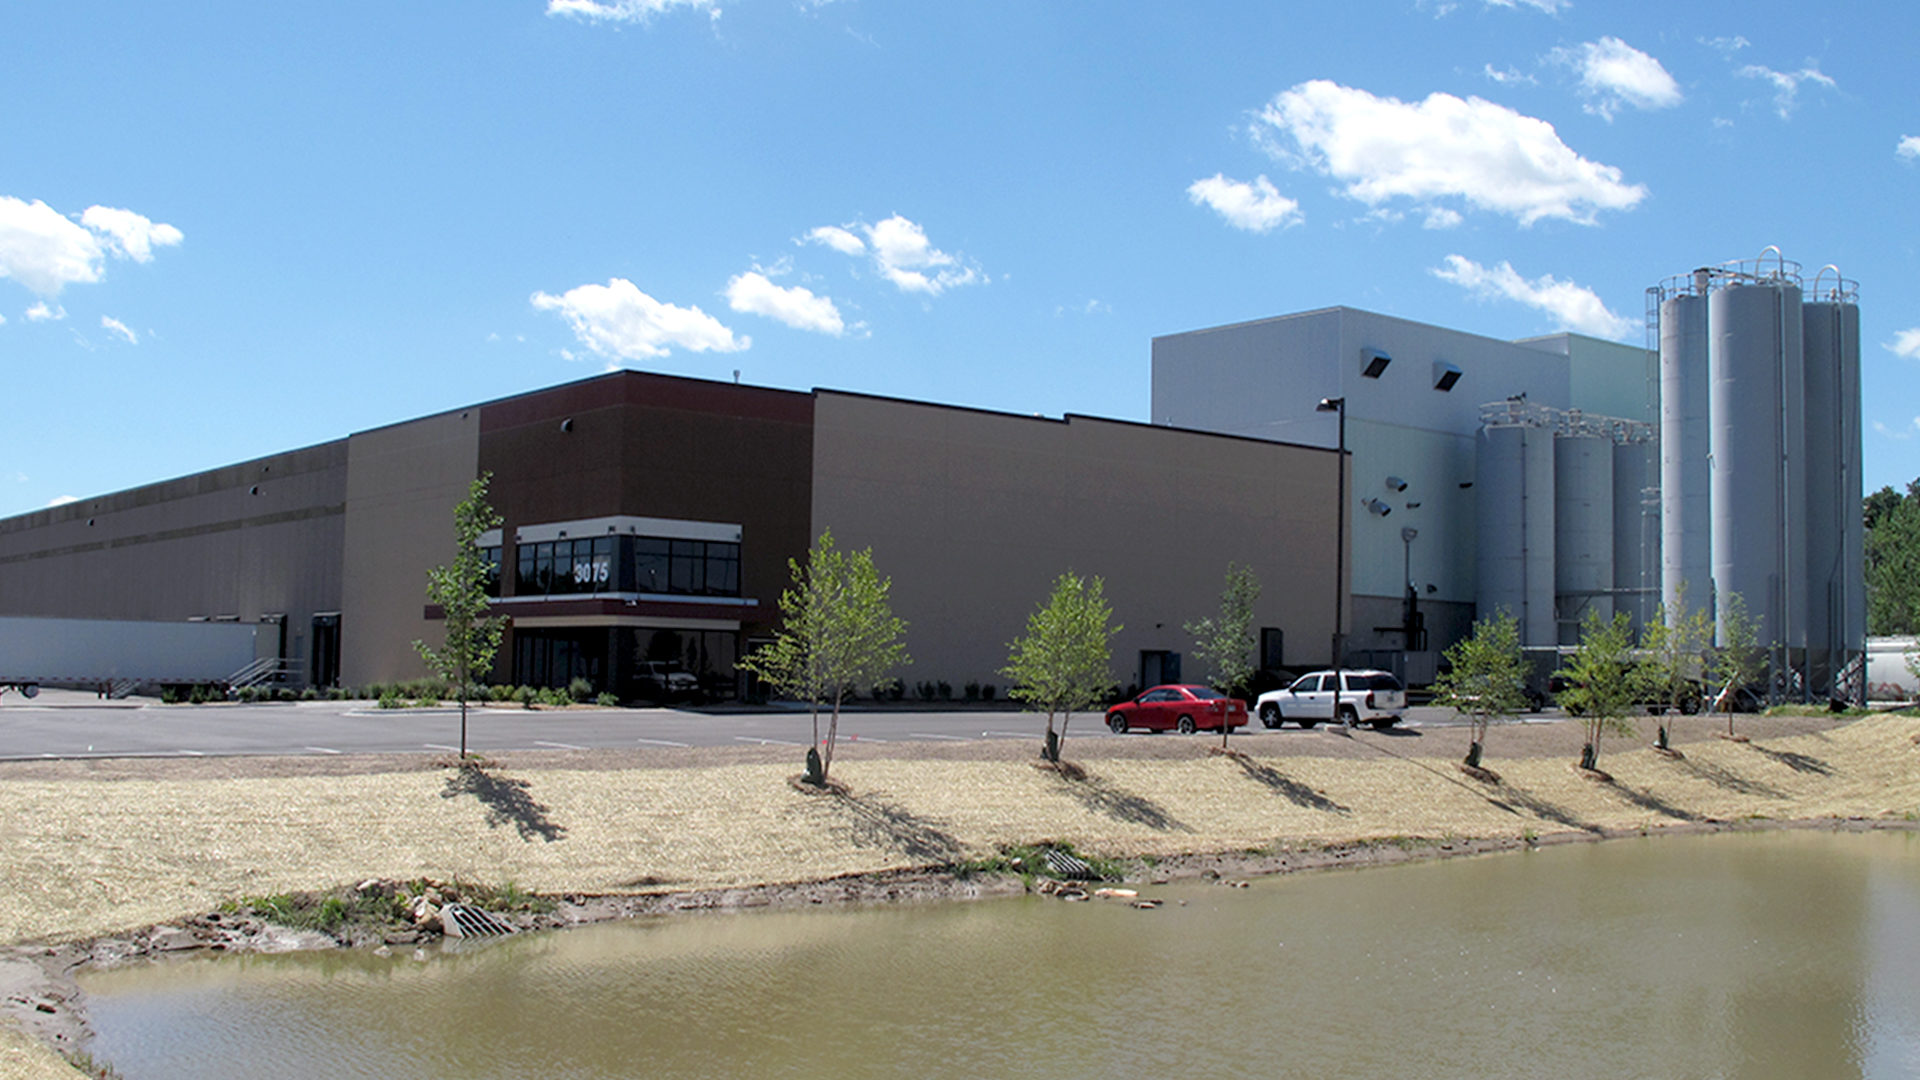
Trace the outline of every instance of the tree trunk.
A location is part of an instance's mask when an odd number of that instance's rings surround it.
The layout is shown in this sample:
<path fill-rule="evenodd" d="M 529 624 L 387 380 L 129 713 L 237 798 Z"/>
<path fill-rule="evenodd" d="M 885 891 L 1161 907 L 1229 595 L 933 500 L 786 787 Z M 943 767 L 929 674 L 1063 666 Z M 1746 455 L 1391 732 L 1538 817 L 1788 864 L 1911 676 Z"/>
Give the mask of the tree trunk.
<path fill-rule="evenodd" d="M 1580 764 L 1581 769 L 1592 770 L 1597 769 L 1597 747 L 1593 742 L 1589 742 L 1583 746 Z"/>
<path fill-rule="evenodd" d="M 1482 758 L 1482 743 L 1476 740 L 1471 743 L 1464 763 L 1471 768 L 1479 768 Z"/>

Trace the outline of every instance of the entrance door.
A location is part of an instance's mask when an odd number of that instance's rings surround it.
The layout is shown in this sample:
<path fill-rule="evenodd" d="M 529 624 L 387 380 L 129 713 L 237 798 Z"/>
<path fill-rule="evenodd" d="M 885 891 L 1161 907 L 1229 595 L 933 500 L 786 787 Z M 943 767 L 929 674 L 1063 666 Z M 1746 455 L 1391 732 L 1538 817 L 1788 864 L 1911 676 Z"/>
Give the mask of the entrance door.
<path fill-rule="evenodd" d="M 1142 650 L 1140 654 L 1140 676 L 1142 689 L 1150 688 L 1157 685 L 1179 683 L 1181 679 L 1181 655 L 1177 652 L 1161 650 Z"/>

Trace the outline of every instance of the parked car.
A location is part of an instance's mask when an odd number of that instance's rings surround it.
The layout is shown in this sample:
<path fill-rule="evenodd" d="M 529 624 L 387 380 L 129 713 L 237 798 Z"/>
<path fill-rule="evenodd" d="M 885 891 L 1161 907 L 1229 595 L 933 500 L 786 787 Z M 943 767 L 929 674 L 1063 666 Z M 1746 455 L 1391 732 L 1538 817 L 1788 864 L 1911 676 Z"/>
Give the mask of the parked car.
<path fill-rule="evenodd" d="M 1407 707 L 1405 689 L 1397 677 L 1383 670 L 1359 669 L 1341 671 L 1340 717 L 1334 715 L 1334 672 L 1330 670 L 1313 672 L 1302 676 L 1287 688 L 1263 694 L 1257 700 L 1257 712 L 1265 728 L 1278 728 L 1286 720 L 1310 729 L 1320 722 L 1342 720 L 1350 724 L 1368 723 L 1377 729 L 1389 728 L 1400 721 Z"/>
<path fill-rule="evenodd" d="M 1107 712 L 1107 725 L 1117 734 L 1133 730 L 1159 731 L 1176 730 L 1186 735 L 1202 729 L 1220 730 L 1224 722 L 1229 729 L 1247 726 L 1248 718 L 1247 703 L 1239 699 L 1231 699 L 1208 687 L 1197 685 L 1169 684 L 1152 687 L 1131 700 L 1112 705 Z"/>
<path fill-rule="evenodd" d="M 697 677 L 670 662 L 646 661 L 638 664 L 639 689 L 644 697 L 661 702 L 696 700 L 700 695 L 701 687 Z"/>

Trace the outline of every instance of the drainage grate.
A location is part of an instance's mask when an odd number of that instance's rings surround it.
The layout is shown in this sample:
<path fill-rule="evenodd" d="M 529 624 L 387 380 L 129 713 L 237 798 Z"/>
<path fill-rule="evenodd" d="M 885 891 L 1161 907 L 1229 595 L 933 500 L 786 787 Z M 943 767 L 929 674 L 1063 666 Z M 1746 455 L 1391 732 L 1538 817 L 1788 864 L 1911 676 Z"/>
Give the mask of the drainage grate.
<path fill-rule="evenodd" d="M 1045 860 L 1050 870 L 1061 877 L 1078 880 L 1099 880 L 1100 876 L 1088 863 L 1071 854 L 1055 849 L 1048 849 L 1045 854 Z"/>
<path fill-rule="evenodd" d="M 447 904 L 441 911 L 444 934 L 449 937 L 460 938 L 501 936 L 517 933 L 517 928 L 480 909 L 458 904 Z"/>

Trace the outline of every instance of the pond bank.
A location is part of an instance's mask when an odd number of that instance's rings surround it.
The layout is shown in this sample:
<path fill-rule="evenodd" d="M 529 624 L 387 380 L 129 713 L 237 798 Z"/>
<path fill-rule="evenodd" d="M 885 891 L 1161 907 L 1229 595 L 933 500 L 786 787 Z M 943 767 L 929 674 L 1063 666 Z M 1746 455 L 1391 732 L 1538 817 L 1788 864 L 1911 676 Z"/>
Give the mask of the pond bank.
<path fill-rule="evenodd" d="M 1506 725 L 1492 732 L 1487 761 L 1498 782 L 1467 776 L 1453 765 L 1465 751 L 1464 730 L 1290 733 L 1238 739 L 1243 755 L 1209 754 L 1214 739 L 1170 737 L 1068 741 L 1066 755 L 1084 770 L 1078 779 L 1032 766 L 1037 742 L 842 747 L 834 772 L 847 791 L 823 796 L 794 790 L 789 749 L 514 755 L 481 774 L 411 758 L 68 762 L 0 764 L 0 821 L 10 822 L 0 853 L 0 940 L 43 972 L 92 961 L 101 947 L 126 956 L 198 939 L 190 920 L 237 898 L 427 877 L 516 886 L 557 900 L 555 924 L 705 909 L 942 898 L 1021 888 L 1018 878 L 955 875 L 945 868 L 990 861 L 1007 848 L 1051 841 L 1131 864 L 1144 882 L 1212 873 L 1227 877 L 1446 856 L 1665 829 L 1696 830 L 1846 818 L 1902 828 L 1920 807 L 1920 724 L 1904 716 L 1852 720 L 1740 717 L 1747 744 L 1712 738 L 1713 720 L 1677 723 L 1678 760 L 1612 739 L 1602 751 L 1610 782 L 1576 772 L 1578 725 Z M 8 993 L 26 999 L 27 1019 L 70 1015 L 66 1003 Z M 0 1035 L 0 1066 L 13 1067 L 10 1037 Z"/>

